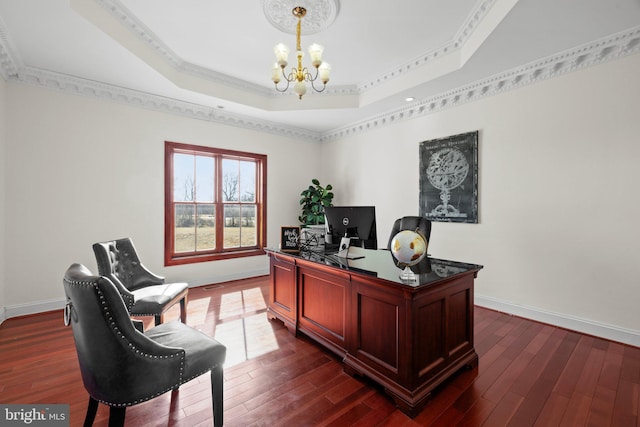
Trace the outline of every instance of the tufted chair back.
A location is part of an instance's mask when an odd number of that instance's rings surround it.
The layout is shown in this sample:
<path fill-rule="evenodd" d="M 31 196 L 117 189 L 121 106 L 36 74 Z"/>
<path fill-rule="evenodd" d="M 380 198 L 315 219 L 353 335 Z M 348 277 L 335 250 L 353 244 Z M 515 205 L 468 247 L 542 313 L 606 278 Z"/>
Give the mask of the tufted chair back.
<path fill-rule="evenodd" d="M 96 258 L 99 275 L 111 278 L 115 277 L 127 290 L 132 291 L 145 286 L 149 286 L 150 282 L 155 280 L 155 284 L 162 284 L 164 279 L 152 273 L 145 267 L 141 263 L 131 239 L 129 237 L 115 240 L 93 244 L 93 247 Z"/>
<path fill-rule="evenodd" d="M 409 230 L 416 231 L 424 237 L 427 243 L 429 242 L 431 231 L 431 221 L 421 216 L 406 216 L 396 220 L 392 228 L 387 246 L 387 250 L 391 248 L 391 242 L 394 236 L 399 232 L 403 230 Z"/>
<path fill-rule="evenodd" d="M 99 274 L 109 279 L 116 287 L 120 293 L 131 315 L 138 316 L 154 316 L 156 325 L 163 322 L 164 313 L 176 303 L 180 303 L 180 315 L 182 322 L 186 324 L 188 283 L 165 283 L 164 278 L 153 273 L 141 263 L 131 239 L 126 237 L 112 241 L 102 242 L 93 244 Z"/>
<path fill-rule="evenodd" d="M 214 405 L 217 401 L 216 425 L 222 425 L 222 367 L 226 354 L 226 347 L 202 333 L 179 322 L 163 324 L 143 333 L 139 321 L 132 320 L 119 292 L 111 281 L 105 277 L 93 276 L 87 268 L 80 264 L 72 264 L 67 270 L 63 279 L 63 285 L 67 300 L 64 323 L 72 327 L 83 384 L 90 396 L 86 425 L 92 424 L 99 401 L 111 407 L 111 418 L 114 418 L 114 407 L 120 422 L 124 424 L 124 413 L 127 406 L 137 404 L 178 388 L 181 384 L 211 370 Z"/>

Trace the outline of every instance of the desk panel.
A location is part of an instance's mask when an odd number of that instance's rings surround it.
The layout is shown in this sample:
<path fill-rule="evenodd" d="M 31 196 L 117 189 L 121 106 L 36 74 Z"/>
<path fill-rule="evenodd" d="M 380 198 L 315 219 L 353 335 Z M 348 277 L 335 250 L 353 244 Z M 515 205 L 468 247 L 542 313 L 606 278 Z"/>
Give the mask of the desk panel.
<path fill-rule="evenodd" d="M 342 357 L 346 373 L 364 375 L 379 383 L 394 400 L 402 411 L 413 417 L 421 411 L 434 388 L 465 366 L 476 367 L 478 358 L 473 346 L 473 294 L 474 278 L 482 266 L 430 258 L 415 267 L 416 282 L 404 283 L 399 276 L 403 269 L 395 264 L 390 252 L 356 248 L 364 258 L 348 260 L 316 252 L 294 255 L 268 250 L 271 260 L 271 291 L 269 313 L 271 317 L 281 319 L 293 333 L 301 332 Z"/>
<path fill-rule="evenodd" d="M 327 340 L 338 348 L 337 353 L 343 354 L 346 347 L 346 316 L 349 282 L 341 278 L 308 268 L 302 267 L 299 271 L 298 281 L 299 291 L 299 314 L 298 318 L 299 328 L 315 335 L 313 338 Z"/>

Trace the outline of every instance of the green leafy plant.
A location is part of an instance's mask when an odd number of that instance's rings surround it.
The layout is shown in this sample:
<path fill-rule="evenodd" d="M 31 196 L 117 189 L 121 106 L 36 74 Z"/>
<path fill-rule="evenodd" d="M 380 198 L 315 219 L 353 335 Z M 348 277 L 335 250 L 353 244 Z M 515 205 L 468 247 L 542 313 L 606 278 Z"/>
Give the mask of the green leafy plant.
<path fill-rule="evenodd" d="M 333 186 L 329 184 L 325 187 L 321 186 L 318 179 L 312 179 L 312 184 L 306 189 L 301 192 L 300 204 L 302 208 L 302 213 L 298 218 L 301 224 L 306 225 L 324 224 L 324 207 L 329 206 L 333 206 L 332 202 L 334 195 L 331 191 Z"/>

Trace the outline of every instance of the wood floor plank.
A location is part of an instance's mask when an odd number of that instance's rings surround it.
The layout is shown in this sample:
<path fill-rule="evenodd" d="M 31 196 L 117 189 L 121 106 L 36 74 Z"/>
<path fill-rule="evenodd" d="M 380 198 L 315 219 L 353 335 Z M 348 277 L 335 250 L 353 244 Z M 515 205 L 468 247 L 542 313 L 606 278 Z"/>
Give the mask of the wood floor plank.
<path fill-rule="evenodd" d="M 558 393 L 552 392 L 541 411 L 533 427 L 558 427 L 562 426 L 562 420 L 569 404 L 569 398 Z"/>
<path fill-rule="evenodd" d="M 493 411 L 496 405 L 495 403 L 481 397 L 480 397 L 469 410 L 464 416 L 457 424 L 458 427 L 474 427 L 483 425 L 485 421 Z"/>
<path fill-rule="evenodd" d="M 513 416 L 524 400 L 524 398 L 512 392 L 508 392 L 500 402 L 496 406 L 487 419 L 484 424 L 488 426 L 507 426 L 513 417 Z"/>
<path fill-rule="evenodd" d="M 500 427 L 509 425 L 546 427 L 566 425 L 640 427 L 640 349 L 626 345 L 588 336 L 479 307 L 475 311 L 475 345 L 480 364 L 474 369 L 461 371 L 434 390 L 424 410 L 413 419 L 400 412 L 385 392 L 367 378 L 347 376 L 340 359 L 303 336 L 294 337 L 281 322 L 268 320 L 265 312 L 268 299 L 268 276 L 189 289 L 188 324 L 214 337 L 227 345 L 229 355 L 224 374 L 224 414 L 226 426 L 354 426 L 358 427 L 475 426 Z M 72 427 L 82 425 L 88 401 L 81 379 L 71 330 L 63 325 L 61 310 L 6 320 L 0 327 L 0 403 L 65 403 L 70 405 Z M 127 409 L 126 427 L 154 426 L 211 426 L 212 416 L 209 375 L 204 375 L 184 385 L 178 390 Z M 100 405 L 94 426 L 107 426 L 109 414 L 107 406 Z M 167 314 L 165 322 L 179 319 L 179 309 L 175 306 Z M 153 328 L 153 319 L 144 317 L 145 328 Z"/>
<path fill-rule="evenodd" d="M 611 425 L 612 420 L 613 406 L 615 399 L 615 391 L 607 388 L 601 385 L 598 385 L 592 398 L 591 404 L 588 410 L 587 419 L 585 425 L 592 427 L 604 426 Z"/>
<path fill-rule="evenodd" d="M 509 423 L 514 426 L 533 426 L 552 391 L 559 377 L 571 355 L 580 337 L 580 334 L 569 333 L 551 350 L 554 344 L 550 343 L 549 350 L 554 352 L 547 357 L 534 358 L 531 364 L 532 372 L 537 373 L 537 377 L 525 394 L 521 392 L 526 389 L 515 386 L 511 390 L 520 390 L 520 395 L 526 398 L 515 413 L 513 418 Z M 546 343 L 541 350 L 540 354 L 545 355 Z M 536 363 L 536 358 L 540 361 L 540 371 L 539 372 Z"/>
<path fill-rule="evenodd" d="M 586 363 L 593 344 L 593 337 L 582 336 L 558 380 L 554 388 L 554 392 L 571 399 L 572 392 L 576 389 L 577 382 L 580 380 L 580 375 Z"/>

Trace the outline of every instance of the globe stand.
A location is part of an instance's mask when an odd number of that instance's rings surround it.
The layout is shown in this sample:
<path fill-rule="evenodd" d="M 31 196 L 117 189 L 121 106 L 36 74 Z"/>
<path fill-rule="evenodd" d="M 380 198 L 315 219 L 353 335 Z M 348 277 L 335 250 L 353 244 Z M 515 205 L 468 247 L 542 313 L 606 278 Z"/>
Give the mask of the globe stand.
<path fill-rule="evenodd" d="M 413 283 L 417 282 L 417 279 L 415 273 L 410 269 L 409 265 L 406 265 L 399 277 L 403 283 Z"/>

